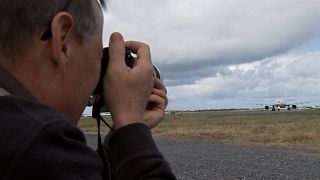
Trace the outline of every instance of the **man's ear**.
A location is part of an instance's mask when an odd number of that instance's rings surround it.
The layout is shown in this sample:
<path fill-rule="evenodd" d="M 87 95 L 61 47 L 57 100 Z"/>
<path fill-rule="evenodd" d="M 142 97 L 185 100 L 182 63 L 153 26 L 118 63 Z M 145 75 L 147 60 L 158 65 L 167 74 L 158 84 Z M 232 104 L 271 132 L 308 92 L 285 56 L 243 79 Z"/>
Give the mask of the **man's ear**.
<path fill-rule="evenodd" d="M 75 23 L 73 17 L 68 13 L 64 12 L 60 12 L 53 17 L 51 25 L 51 31 L 52 35 L 51 39 L 52 51 L 51 57 L 55 64 L 64 70 L 65 70 L 66 67 L 65 67 L 69 60 L 70 56 L 71 47 L 73 42 L 77 36 L 75 34 Z"/>

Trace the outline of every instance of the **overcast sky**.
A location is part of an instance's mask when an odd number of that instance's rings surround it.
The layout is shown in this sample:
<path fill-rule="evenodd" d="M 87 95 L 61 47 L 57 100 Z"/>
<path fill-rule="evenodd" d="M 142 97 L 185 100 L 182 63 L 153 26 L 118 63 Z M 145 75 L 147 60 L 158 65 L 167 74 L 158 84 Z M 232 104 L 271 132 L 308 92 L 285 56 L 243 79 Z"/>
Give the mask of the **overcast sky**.
<path fill-rule="evenodd" d="M 108 39 L 111 33 L 115 31 L 121 32 L 126 40 L 137 40 L 145 42 L 151 46 L 153 61 L 162 71 L 170 102 L 169 108 L 181 110 L 192 109 L 246 107 L 254 107 L 258 104 L 272 104 L 274 100 L 280 97 L 283 89 L 285 99 L 290 99 L 298 102 L 303 101 L 318 100 L 320 105 L 320 0 L 314 0 L 133 0 L 108 0 L 108 8 L 105 15 L 104 38 L 104 43 L 108 45 Z"/>

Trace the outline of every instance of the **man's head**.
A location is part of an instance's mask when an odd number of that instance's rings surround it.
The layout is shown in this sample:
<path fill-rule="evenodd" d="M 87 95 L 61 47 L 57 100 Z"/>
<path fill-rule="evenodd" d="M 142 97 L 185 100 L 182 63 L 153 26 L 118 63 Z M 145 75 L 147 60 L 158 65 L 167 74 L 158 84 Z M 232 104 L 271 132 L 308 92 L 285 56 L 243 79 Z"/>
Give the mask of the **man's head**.
<path fill-rule="evenodd" d="M 102 52 L 102 29 L 103 19 L 101 9 L 97 0 L 52 0 L 48 1 L 38 0 L 0 0 L 0 65 L 7 69 L 11 73 L 41 102 L 63 112 L 72 119 L 76 120 L 79 116 L 85 105 L 98 80 L 100 69 L 100 60 Z M 104 1 L 100 0 L 102 5 L 104 5 Z"/>
<path fill-rule="evenodd" d="M 77 34 L 84 39 L 90 38 L 93 34 L 96 27 L 94 14 L 90 0 L 52 0 L 48 1 L 38 0 L 0 0 L 0 54 L 5 56 L 6 58 L 14 56 L 21 53 L 32 41 L 35 35 L 46 31 L 50 26 L 52 18 L 60 11 L 66 11 L 72 15 L 76 22 L 75 26 Z M 105 6 L 104 0 L 99 0 L 102 5 Z"/>

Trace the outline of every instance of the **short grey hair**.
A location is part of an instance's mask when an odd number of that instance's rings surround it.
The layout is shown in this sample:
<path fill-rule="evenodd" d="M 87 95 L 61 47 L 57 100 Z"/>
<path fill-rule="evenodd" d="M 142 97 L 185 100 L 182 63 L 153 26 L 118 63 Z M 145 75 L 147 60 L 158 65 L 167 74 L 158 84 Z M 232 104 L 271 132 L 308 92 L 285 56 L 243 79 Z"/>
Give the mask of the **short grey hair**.
<path fill-rule="evenodd" d="M 22 53 L 26 48 L 32 42 L 36 35 L 46 31 L 46 29 L 50 28 L 51 21 L 55 14 L 64 10 L 70 13 L 75 20 L 75 29 L 78 36 L 82 39 L 87 39 L 92 36 L 96 28 L 96 22 L 92 5 L 90 0 L 0 0 L 0 53 L 2 57 L 11 58 L 15 58 L 15 56 Z M 99 0 L 102 6 L 105 7 L 105 0 Z M 68 8 L 64 9 L 67 4 L 68 4 Z"/>

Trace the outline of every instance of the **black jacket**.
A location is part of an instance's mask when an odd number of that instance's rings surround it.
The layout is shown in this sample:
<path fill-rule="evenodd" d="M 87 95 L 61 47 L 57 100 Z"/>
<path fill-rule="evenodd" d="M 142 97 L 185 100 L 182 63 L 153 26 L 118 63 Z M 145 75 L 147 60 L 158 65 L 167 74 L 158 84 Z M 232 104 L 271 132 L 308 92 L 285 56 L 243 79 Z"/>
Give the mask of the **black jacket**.
<path fill-rule="evenodd" d="M 102 179 L 101 175 L 103 168 L 102 163 L 96 153 L 85 144 L 85 138 L 82 132 L 63 114 L 38 102 L 8 73 L 4 70 L 0 68 L 0 87 L 11 94 L 0 96 L 0 179 L 16 180 L 21 179 L 39 180 L 46 179 L 56 179 L 63 180 L 80 179 L 93 180 Z M 116 173 L 117 179 L 175 179 L 168 164 L 164 159 L 154 143 L 149 129 L 144 124 L 132 124 L 121 128 L 112 134 L 108 146 L 114 156 Z"/>

